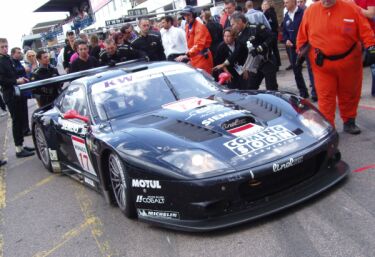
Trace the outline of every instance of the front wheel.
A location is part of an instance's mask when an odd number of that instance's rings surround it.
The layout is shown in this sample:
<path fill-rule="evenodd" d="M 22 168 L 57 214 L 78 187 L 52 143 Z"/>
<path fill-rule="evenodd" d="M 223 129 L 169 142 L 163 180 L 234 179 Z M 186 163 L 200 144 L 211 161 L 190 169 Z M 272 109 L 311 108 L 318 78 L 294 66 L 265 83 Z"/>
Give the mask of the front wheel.
<path fill-rule="evenodd" d="M 53 171 L 52 168 L 49 152 L 47 141 L 41 125 L 37 124 L 35 127 L 35 132 L 34 132 L 36 147 L 37 152 L 40 158 L 40 159 L 45 167 L 45 168 L 51 172 Z"/>
<path fill-rule="evenodd" d="M 118 206 L 125 216 L 129 218 L 133 218 L 137 216 L 136 215 L 134 204 L 131 200 L 130 191 L 128 187 L 129 183 L 128 182 L 128 177 L 126 173 L 126 169 L 118 155 L 111 153 L 109 156 L 108 162 L 111 184 L 114 196 L 115 196 L 116 202 Z"/>

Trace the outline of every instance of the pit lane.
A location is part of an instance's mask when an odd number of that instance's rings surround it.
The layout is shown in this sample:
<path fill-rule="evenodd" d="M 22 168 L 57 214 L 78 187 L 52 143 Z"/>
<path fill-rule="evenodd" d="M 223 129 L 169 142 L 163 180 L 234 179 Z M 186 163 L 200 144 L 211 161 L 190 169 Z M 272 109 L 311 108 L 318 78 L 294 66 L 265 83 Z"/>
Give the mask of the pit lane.
<path fill-rule="evenodd" d="M 16 159 L 12 136 L 10 119 L 0 116 L 0 146 L 2 157 L 8 159 L 8 164 L 0 169 L 0 256 L 279 256 L 357 256 L 374 256 L 375 246 L 375 99 L 370 96 L 371 77 L 369 69 L 365 69 L 363 91 L 357 121 L 362 130 L 361 135 L 355 136 L 342 133 L 342 123 L 338 118 L 336 122 L 340 137 L 340 148 L 343 158 L 350 166 L 353 171 L 347 180 L 316 198 L 291 209 L 263 219 L 233 228 L 208 233 L 194 234 L 172 231 L 155 227 L 133 220 L 126 219 L 119 210 L 106 204 L 103 197 L 66 176 L 52 174 L 46 171 L 36 156 L 25 159 Z M 297 92 L 292 71 L 279 71 L 278 78 L 280 89 Z M 29 136 L 25 142 L 32 144 Z M 30 100 L 31 109 L 36 107 Z"/>

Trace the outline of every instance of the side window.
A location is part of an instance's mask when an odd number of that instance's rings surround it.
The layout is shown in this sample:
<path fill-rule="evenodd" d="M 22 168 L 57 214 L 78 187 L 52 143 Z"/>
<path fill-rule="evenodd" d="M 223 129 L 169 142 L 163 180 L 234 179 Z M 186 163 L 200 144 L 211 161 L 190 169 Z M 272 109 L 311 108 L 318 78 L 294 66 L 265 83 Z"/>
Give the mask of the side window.
<path fill-rule="evenodd" d="M 70 110 L 76 110 L 79 114 L 84 116 L 88 116 L 88 112 L 86 100 L 84 87 L 81 85 L 70 85 L 68 89 L 66 90 L 65 91 L 59 104 L 60 104 L 60 110 L 63 114 L 64 113 Z"/>

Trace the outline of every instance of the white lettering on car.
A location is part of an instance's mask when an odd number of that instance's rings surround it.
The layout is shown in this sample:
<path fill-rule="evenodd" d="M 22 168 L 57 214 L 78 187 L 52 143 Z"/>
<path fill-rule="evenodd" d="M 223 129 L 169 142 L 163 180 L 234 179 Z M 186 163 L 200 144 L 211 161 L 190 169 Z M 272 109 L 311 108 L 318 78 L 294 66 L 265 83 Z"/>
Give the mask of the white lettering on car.
<path fill-rule="evenodd" d="M 164 204 L 165 202 L 164 196 L 149 196 L 137 195 L 136 202 L 139 203 L 156 204 Z"/>
<path fill-rule="evenodd" d="M 238 156 L 251 157 L 251 154 L 259 153 L 262 152 L 277 148 L 277 147 L 282 146 L 299 139 L 299 137 L 291 131 L 281 125 L 278 125 L 266 128 L 256 133 L 243 137 L 238 137 L 225 143 L 224 146 L 230 150 Z"/>
<path fill-rule="evenodd" d="M 157 180 L 147 180 L 137 179 L 133 179 L 132 182 L 132 187 L 144 188 L 161 189 L 161 186 L 159 181 Z"/>
<path fill-rule="evenodd" d="M 156 218 L 175 219 L 180 219 L 180 215 L 178 212 L 168 211 L 151 210 L 145 209 L 137 209 L 138 215 L 141 217 L 152 217 Z"/>
<path fill-rule="evenodd" d="M 291 158 L 287 161 L 282 163 L 274 163 L 273 166 L 273 172 L 278 172 L 288 168 L 294 166 L 303 162 L 303 156 L 296 158 Z"/>

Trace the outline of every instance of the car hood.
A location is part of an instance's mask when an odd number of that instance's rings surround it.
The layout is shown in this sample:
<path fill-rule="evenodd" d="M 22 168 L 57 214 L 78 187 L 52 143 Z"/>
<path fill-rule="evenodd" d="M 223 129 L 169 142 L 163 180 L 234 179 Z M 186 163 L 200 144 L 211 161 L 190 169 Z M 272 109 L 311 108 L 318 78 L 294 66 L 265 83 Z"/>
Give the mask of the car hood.
<path fill-rule="evenodd" d="M 242 169 L 263 164 L 267 162 L 271 162 L 299 151 L 317 142 L 303 125 L 298 118 L 298 113 L 284 100 L 279 97 L 266 95 L 246 95 L 238 93 L 215 96 L 211 99 L 199 98 L 189 98 L 167 104 L 155 111 L 129 118 L 112 121 L 112 129 L 118 134 L 117 138 L 121 139 L 124 133 L 133 136 L 139 144 L 140 148 L 147 146 L 148 154 L 159 156 L 167 154 L 171 151 L 180 151 L 188 149 L 200 149 L 210 153 L 218 159 L 237 169 Z"/>

